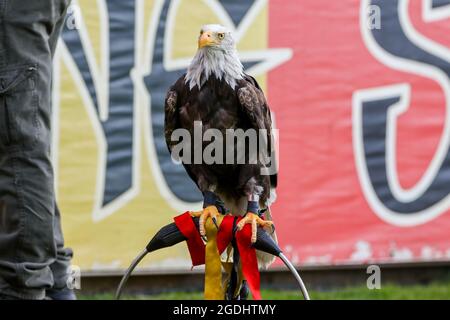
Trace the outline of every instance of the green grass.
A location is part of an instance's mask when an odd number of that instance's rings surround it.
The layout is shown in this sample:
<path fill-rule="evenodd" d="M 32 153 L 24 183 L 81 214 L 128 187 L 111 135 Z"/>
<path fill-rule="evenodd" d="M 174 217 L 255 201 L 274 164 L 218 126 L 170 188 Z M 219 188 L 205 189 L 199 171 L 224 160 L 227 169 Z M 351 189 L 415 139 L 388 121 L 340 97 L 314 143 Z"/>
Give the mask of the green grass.
<path fill-rule="evenodd" d="M 384 285 L 380 290 L 370 290 L 365 287 L 350 287 L 337 290 L 323 291 L 309 291 L 312 300 L 364 300 L 368 299 L 373 300 L 414 300 L 423 299 L 427 300 L 438 299 L 450 299 L 450 281 L 443 281 L 434 283 L 427 285 L 402 286 L 391 284 Z M 204 295 L 200 292 L 186 293 L 188 292 L 173 292 L 155 295 L 125 295 L 122 299 L 151 300 L 202 300 Z M 262 297 L 266 300 L 293 300 L 300 299 L 300 293 L 297 291 L 284 291 L 262 290 Z M 113 299 L 113 294 L 98 294 L 96 295 L 81 295 L 78 299 L 91 300 L 106 300 Z"/>

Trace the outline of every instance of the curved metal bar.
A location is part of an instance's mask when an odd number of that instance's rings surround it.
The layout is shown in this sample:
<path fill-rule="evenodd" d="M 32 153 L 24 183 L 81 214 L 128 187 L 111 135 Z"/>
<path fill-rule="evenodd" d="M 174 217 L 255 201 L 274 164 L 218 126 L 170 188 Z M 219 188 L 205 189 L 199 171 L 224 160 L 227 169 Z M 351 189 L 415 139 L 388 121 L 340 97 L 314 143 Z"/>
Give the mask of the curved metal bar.
<path fill-rule="evenodd" d="M 175 223 L 170 223 L 160 229 L 150 241 L 147 245 L 145 249 L 134 259 L 121 280 L 121 281 L 116 292 L 116 299 L 120 299 L 121 294 L 126 283 L 131 275 L 133 271 L 140 262 L 148 253 L 164 248 L 169 247 L 186 240 L 185 236 L 181 232 L 178 228 Z M 197 219 L 193 218 L 195 224 L 196 220 Z"/>
<path fill-rule="evenodd" d="M 147 254 L 153 251 L 166 247 L 168 247 L 185 240 L 185 239 L 174 223 L 172 223 L 162 228 L 155 236 L 141 253 L 134 259 L 121 280 L 121 281 L 116 292 L 116 299 L 119 300 L 121 296 L 124 287 L 129 278 L 136 267 Z M 252 245 L 257 249 L 262 251 L 279 257 L 289 269 L 297 281 L 301 289 L 301 291 L 305 300 L 310 300 L 310 298 L 306 288 L 301 278 L 296 269 L 266 232 L 262 230 L 258 230 L 257 237 L 257 241 Z"/>
<path fill-rule="evenodd" d="M 295 268 L 292 264 L 283 253 L 279 253 L 279 256 L 280 258 L 288 268 L 294 276 L 296 279 L 301 289 L 301 291 L 305 300 L 310 300 L 310 298 L 306 288 L 299 274 Z"/>
<path fill-rule="evenodd" d="M 128 280 L 131 274 L 136 267 L 140 262 L 149 252 L 147 249 L 144 249 L 132 262 L 131 264 L 122 278 L 120 283 L 116 292 L 116 300 L 120 300 L 120 299 L 124 286 Z"/>

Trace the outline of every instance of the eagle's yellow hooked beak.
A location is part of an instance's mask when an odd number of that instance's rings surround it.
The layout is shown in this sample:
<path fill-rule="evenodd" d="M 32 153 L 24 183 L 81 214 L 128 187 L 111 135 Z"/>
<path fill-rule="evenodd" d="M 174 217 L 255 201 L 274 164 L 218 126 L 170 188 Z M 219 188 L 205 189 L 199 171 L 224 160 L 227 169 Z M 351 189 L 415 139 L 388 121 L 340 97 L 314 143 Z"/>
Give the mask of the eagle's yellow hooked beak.
<path fill-rule="evenodd" d="M 213 37 L 212 32 L 208 31 L 205 32 L 204 32 L 199 36 L 198 43 L 198 47 L 199 49 L 204 47 L 206 46 L 210 46 L 216 44 L 216 42 Z"/>

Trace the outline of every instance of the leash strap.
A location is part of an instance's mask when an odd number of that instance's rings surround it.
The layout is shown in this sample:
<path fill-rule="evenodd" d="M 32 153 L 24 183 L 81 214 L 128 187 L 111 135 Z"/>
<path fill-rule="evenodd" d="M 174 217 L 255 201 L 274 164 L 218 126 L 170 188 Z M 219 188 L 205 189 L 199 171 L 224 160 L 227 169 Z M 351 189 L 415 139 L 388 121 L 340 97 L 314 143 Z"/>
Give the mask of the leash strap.
<path fill-rule="evenodd" d="M 186 240 L 193 266 L 196 266 L 205 264 L 205 246 L 201 238 L 196 226 L 193 221 L 192 217 L 189 212 L 185 212 L 185 213 L 178 216 L 174 217 L 174 221 L 181 233 L 185 236 L 187 240 Z"/>
<path fill-rule="evenodd" d="M 193 266 L 205 264 L 205 280 L 204 295 L 206 300 L 220 300 L 224 299 L 225 291 L 223 287 L 222 274 L 222 265 L 220 256 L 230 244 L 234 235 L 236 241 L 242 267 L 242 272 L 248 284 L 254 300 L 261 300 L 260 287 L 260 277 L 256 255 L 256 251 L 251 244 L 251 224 L 246 224 L 242 230 L 238 232 L 234 232 L 233 228 L 234 216 L 228 215 L 218 217 L 219 230 L 217 230 L 211 219 L 206 219 L 206 234 L 208 241 L 206 247 L 202 240 L 199 232 L 189 212 L 185 213 L 174 218 L 175 223 L 181 232 L 187 239 L 186 241 L 191 258 Z M 239 217 L 236 222 L 237 223 L 243 218 Z"/>

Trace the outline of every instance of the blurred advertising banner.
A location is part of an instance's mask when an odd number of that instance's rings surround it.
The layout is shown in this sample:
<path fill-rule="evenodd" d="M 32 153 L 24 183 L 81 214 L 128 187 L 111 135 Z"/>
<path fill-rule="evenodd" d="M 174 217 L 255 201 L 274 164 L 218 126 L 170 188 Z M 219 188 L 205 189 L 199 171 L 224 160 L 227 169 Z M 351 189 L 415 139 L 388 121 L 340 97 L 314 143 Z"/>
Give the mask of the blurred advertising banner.
<path fill-rule="evenodd" d="M 450 260 L 450 33 L 450 0 L 412 0 L 334 1 L 322 0 L 80 0 L 72 2 L 55 59 L 54 90 L 54 154 L 58 200 L 62 212 L 66 243 L 75 249 L 75 263 L 85 270 L 123 269 L 161 226 L 171 223 L 172 217 L 185 211 L 200 209 L 201 195 L 182 168 L 172 162 L 166 148 L 163 131 L 163 103 L 167 89 L 184 72 L 196 50 L 198 33 L 202 24 L 221 23 L 234 32 L 241 58 L 248 72 L 256 77 L 266 94 L 275 117 L 280 139 L 278 199 L 272 209 L 281 247 L 296 265 L 408 261 Z M 184 244 L 154 254 L 141 265 L 145 268 L 163 270 L 175 269 L 190 270 L 190 261 Z"/>

